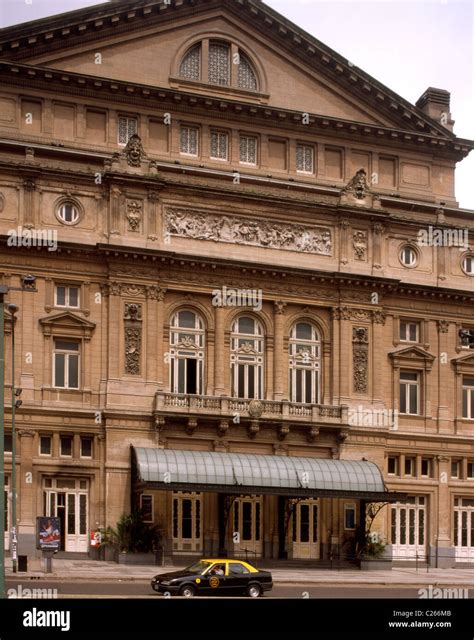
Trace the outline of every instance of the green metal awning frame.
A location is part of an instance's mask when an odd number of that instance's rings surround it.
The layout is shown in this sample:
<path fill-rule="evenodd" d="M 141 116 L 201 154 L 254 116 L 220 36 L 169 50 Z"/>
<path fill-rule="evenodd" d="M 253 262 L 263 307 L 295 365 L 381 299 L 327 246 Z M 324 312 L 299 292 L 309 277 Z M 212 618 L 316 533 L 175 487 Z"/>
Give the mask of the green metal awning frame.
<path fill-rule="evenodd" d="M 267 455 L 132 447 L 132 480 L 134 492 L 147 489 L 160 490 L 213 492 L 233 495 L 250 494 L 262 494 L 292 497 L 340 497 L 355 498 L 375 502 L 394 502 L 405 498 L 407 494 L 388 491 L 381 472 L 376 464 L 366 461 L 321 459 L 317 458 Z"/>

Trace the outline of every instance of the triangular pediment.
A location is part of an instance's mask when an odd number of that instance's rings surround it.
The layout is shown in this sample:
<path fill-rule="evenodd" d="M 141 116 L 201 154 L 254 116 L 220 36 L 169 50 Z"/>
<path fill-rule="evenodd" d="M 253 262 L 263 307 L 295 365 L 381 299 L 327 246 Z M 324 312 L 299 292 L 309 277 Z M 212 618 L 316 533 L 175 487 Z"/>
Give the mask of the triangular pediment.
<path fill-rule="evenodd" d="M 86 338 L 90 338 L 96 326 L 93 322 L 86 320 L 71 312 L 67 311 L 54 315 L 41 318 L 39 322 L 45 335 L 50 335 L 81 336 Z"/>
<path fill-rule="evenodd" d="M 391 352 L 389 355 L 394 361 L 399 360 L 415 360 L 427 362 L 431 363 L 435 360 L 435 356 L 429 353 L 417 346 L 410 346 Z"/>
<path fill-rule="evenodd" d="M 80 10 L 0 30 L 0 56 L 5 60 L 14 60 L 32 65 L 120 81 L 200 93 L 223 94 L 220 88 L 209 86 L 182 86 L 176 79 L 177 59 L 200 33 L 203 37 L 228 39 L 249 53 L 261 76 L 258 96 L 242 95 L 235 98 L 260 104 L 344 120 L 387 127 L 396 127 L 453 139 L 451 132 L 328 47 L 261 2 L 225 0 L 172 0 L 171 5 L 156 1 L 125 0 Z"/>
<path fill-rule="evenodd" d="M 454 368 L 459 372 L 464 371 L 470 371 L 470 370 L 474 371 L 474 352 L 463 355 L 456 358 L 451 361 Z"/>

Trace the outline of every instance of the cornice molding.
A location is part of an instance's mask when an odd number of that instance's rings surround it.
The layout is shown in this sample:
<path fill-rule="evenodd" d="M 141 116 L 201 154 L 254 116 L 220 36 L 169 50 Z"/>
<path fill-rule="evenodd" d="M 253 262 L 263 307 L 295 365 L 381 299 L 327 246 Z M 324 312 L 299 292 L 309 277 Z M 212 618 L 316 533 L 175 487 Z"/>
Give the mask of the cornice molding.
<path fill-rule="evenodd" d="M 212 113 L 216 119 L 230 119 L 250 121 L 254 124 L 268 126 L 272 119 L 278 124 L 278 128 L 304 132 L 317 131 L 341 139 L 361 140 L 374 139 L 387 145 L 420 149 L 463 158 L 474 148 L 474 141 L 460 139 L 447 131 L 445 138 L 436 132 L 415 131 L 411 129 L 370 124 L 317 114 L 309 114 L 308 124 L 303 124 L 300 111 L 286 109 L 242 101 L 231 100 L 224 97 L 185 92 L 166 87 L 159 87 L 76 73 L 46 67 L 1 61 L 0 66 L 0 76 L 4 84 L 50 92 L 56 96 L 60 93 L 108 101 L 120 102 L 144 106 L 161 107 L 166 111 L 189 113 Z"/>
<path fill-rule="evenodd" d="M 269 7 L 255 0 L 171 0 L 171 4 L 159 0 L 131 0 L 127 2 L 113 2 L 108 5 L 100 5 L 20 25 L 15 25 L 2 30 L 2 37 L 0 41 L 0 57 L 16 60 L 52 53 L 86 43 L 130 33 L 133 29 L 148 28 L 165 24 L 183 16 L 187 18 L 214 10 L 224 10 L 238 19 L 247 22 L 293 56 L 299 58 L 306 67 L 315 68 L 338 85 L 356 95 L 366 104 L 385 114 L 391 119 L 410 123 L 413 131 L 428 130 L 439 137 L 449 139 L 455 136 L 442 125 L 425 114 L 419 109 L 354 65 L 342 56 Z"/>

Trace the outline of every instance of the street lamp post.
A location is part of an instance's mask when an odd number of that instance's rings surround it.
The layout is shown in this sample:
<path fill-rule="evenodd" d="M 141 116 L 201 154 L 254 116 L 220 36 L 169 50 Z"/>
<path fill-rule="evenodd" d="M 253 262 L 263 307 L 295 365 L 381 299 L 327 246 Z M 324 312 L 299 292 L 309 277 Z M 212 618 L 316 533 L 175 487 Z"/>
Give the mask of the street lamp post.
<path fill-rule="evenodd" d="M 13 573 L 17 573 L 18 549 L 17 522 L 17 495 L 16 472 L 16 427 L 15 422 L 16 402 L 15 375 L 15 314 L 19 308 L 14 304 L 8 304 L 8 310 L 11 315 L 11 326 L 12 364 L 11 373 L 12 377 L 11 396 L 11 415 L 12 437 L 12 462 L 11 485 L 12 500 L 11 535 L 11 545 L 12 567 Z"/>
<path fill-rule="evenodd" d="M 0 285 L 0 599 L 6 598 L 5 585 L 5 548 L 4 544 L 5 532 L 5 512 L 6 508 L 5 499 L 5 493 L 4 489 L 5 485 L 4 452 L 4 438 L 5 434 L 4 421 L 4 297 L 8 291 L 8 286 L 4 285 Z"/>

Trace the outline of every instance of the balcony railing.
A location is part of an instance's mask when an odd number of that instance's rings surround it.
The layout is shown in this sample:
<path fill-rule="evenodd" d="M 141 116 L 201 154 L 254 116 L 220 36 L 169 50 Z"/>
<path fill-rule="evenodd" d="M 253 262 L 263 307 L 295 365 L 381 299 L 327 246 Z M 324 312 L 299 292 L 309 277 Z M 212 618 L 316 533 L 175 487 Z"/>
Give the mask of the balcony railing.
<path fill-rule="evenodd" d="M 155 399 L 155 411 L 159 413 L 168 413 L 188 415 L 194 415 L 205 414 L 231 418 L 238 414 L 244 418 L 266 420 L 279 420 L 297 422 L 322 422 L 340 425 L 348 423 L 348 407 L 344 405 L 303 404 L 286 401 L 255 400 L 226 397 L 205 396 L 157 392 Z"/>

